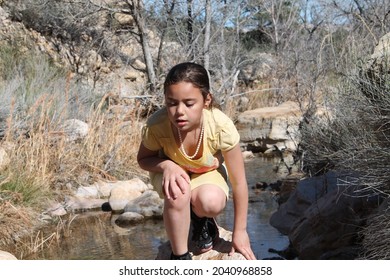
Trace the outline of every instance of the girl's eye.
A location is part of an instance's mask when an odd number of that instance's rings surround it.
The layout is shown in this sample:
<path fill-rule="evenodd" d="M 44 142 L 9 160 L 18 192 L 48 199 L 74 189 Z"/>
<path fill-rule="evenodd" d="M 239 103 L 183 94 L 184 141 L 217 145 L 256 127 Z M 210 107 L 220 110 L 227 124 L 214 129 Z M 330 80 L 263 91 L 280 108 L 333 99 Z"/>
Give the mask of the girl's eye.
<path fill-rule="evenodd" d="M 166 104 L 167 106 L 172 107 L 176 105 L 176 103 L 174 102 L 167 102 Z"/>
<path fill-rule="evenodd" d="M 187 103 L 186 105 L 187 107 L 191 107 L 195 104 L 193 103 Z"/>

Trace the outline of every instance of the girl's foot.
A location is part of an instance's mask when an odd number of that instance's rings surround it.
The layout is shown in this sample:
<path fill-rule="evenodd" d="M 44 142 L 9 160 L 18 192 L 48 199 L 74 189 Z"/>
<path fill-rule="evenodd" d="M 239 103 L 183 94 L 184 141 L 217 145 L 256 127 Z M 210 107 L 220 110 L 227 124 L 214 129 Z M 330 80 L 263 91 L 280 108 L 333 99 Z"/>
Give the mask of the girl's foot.
<path fill-rule="evenodd" d="M 174 255 L 172 251 L 170 258 L 172 260 L 192 260 L 192 257 L 190 253 L 188 252 L 184 253 L 186 254 L 180 255 Z"/>
<path fill-rule="evenodd" d="M 210 218 L 206 217 L 202 218 L 197 217 L 193 211 L 191 211 L 191 219 L 193 226 L 193 234 L 192 239 L 196 245 L 198 250 L 202 253 L 209 251 L 213 248 L 213 244 L 219 236 L 218 226 L 217 225 L 214 218 Z"/>

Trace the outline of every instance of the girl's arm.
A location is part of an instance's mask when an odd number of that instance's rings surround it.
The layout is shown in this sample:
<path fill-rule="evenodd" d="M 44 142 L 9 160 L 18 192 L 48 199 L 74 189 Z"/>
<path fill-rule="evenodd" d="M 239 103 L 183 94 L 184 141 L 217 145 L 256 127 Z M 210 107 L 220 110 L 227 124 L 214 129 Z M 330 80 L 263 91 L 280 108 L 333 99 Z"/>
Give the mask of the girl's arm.
<path fill-rule="evenodd" d="M 245 174 L 244 163 L 241 151 L 238 143 L 234 148 L 223 153 L 228 172 L 229 178 L 232 185 L 234 209 L 235 214 L 234 217 L 234 224 L 232 241 L 233 243 L 231 254 L 236 250 L 243 254 L 246 259 L 256 259 L 251 248 L 248 234 L 247 233 L 247 222 L 248 200 L 248 188 Z"/>
<path fill-rule="evenodd" d="M 176 199 L 179 191 L 184 194 L 189 188 L 188 188 L 190 180 L 189 176 L 181 167 L 171 160 L 167 159 L 160 158 L 158 155 L 158 151 L 152 151 L 148 149 L 141 143 L 137 156 L 138 163 L 142 169 L 152 172 L 161 173 L 163 174 L 163 179 L 162 184 L 163 192 L 167 199 Z"/>

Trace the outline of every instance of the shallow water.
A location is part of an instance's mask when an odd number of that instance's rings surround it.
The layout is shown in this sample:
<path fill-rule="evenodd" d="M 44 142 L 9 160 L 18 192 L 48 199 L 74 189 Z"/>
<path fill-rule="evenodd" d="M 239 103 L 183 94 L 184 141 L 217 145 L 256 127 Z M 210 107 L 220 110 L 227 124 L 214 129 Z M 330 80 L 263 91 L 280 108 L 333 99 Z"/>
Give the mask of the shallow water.
<path fill-rule="evenodd" d="M 162 220 L 147 220 L 139 224 L 124 228 L 116 225 L 112 222 L 114 218 L 110 213 L 97 211 L 78 214 L 68 218 L 69 222 L 65 222 L 60 231 L 56 227 L 53 231 L 61 232 L 61 238 L 36 255 L 27 257 L 32 259 L 67 260 L 136 260 L 155 259 L 158 251 L 158 247 L 167 240 Z M 273 170 L 279 162 L 275 159 L 256 158 L 245 162 L 248 183 L 250 191 L 250 201 L 248 213 L 248 230 L 253 251 L 258 259 L 277 257 L 274 253 L 267 252 L 269 248 L 283 251 L 288 245 L 288 238 L 280 233 L 269 224 L 269 219 L 277 207 L 273 193 L 266 191 L 259 192 L 254 187 L 258 181 L 269 183 L 275 182 L 285 175 L 280 167 L 277 175 Z M 232 200 L 230 199 L 225 210 L 217 219 L 219 225 L 232 231 L 233 211 Z"/>

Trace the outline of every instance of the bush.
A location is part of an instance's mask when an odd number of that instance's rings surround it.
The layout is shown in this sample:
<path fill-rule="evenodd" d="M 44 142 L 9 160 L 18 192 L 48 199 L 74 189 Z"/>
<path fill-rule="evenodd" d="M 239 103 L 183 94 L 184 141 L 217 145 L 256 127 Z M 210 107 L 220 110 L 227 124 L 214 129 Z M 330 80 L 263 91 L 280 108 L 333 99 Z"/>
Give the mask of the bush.
<path fill-rule="evenodd" d="M 333 100 L 326 105 L 327 111 L 325 115 L 302 124 L 302 144 L 304 170 L 311 175 L 321 174 L 329 170 L 347 171 L 353 174 L 357 174 L 357 181 L 350 183 L 352 187 L 360 187 L 355 191 L 360 195 L 383 194 L 387 196 L 390 194 L 390 179 L 387 174 L 390 169 L 390 95 L 389 70 L 377 74 L 375 81 L 364 71 L 356 71 L 341 84 Z"/>
<path fill-rule="evenodd" d="M 302 124 L 302 142 L 303 168 L 310 175 L 316 175 L 332 170 L 347 172 L 352 175 L 349 181 L 340 183 L 350 188 L 356 196 L 362 196 L 368 199 L 373 198 L 380 203 L 390 195 L 390 179 L 389 174 L 390 164 L 390 68 L 386 63 L 381 65 L 380 71 L 374 71 L 362 67 L 346 78 L 335 93 L 334 99 L 326 104 L 327 112 L 321 117 L 313 118 Z M 378 211 L 372 216 L 367 219 L 367 226 L 360 231 L 361 241 L 361 259 L 388 259 L 389 242 L 390 238 L 388 206 L 384 206 L 384 211 Z"/>

